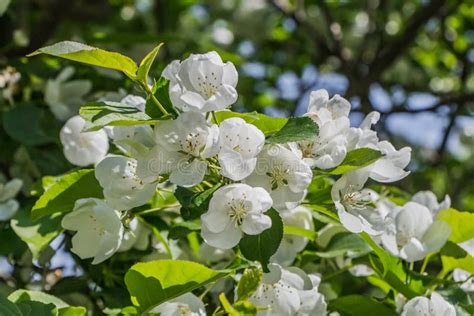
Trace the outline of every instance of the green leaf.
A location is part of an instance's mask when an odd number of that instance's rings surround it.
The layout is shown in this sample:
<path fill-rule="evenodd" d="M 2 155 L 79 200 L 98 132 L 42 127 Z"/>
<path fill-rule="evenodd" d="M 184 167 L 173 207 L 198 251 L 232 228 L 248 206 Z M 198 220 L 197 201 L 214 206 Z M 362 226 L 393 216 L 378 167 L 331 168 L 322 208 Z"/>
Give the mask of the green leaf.
<path fill-rule="evenodd" d="M 293 235 L 307 238 L 312 241 L 314 241 L 317 237 L 317 233 L 313 230 L 306 229 L 301 227 L 284 225 L 284 234 L 287 235 Z"/>
<path fill-rule="evenodd" d="M 182 222 L 176 224 L 170 228 L 168 235 L 168 239 L 179 239 L 185 237 L 192 232 L 199 231 L 200 229 L 200 225 L 194 222 Z"/>
<path fill-rule="evenodd" d="M 50 303 L 43 303 L 35 301 L 23 301 L 18 303 L 17 304 L 18 308 L 20 309 L 23 316 L 57 316 L 58 314 L 58 310 L 56 306 L 54 304 Z"/>
<path fill-rule="evenodd" d="M 360 148 L 348 152 L 345 158 L 341 164 L 337 167 L 329 171 L 321 171 L 324 172 L 328 172 L 329 174 L 338 175 L 346 173 L 350 171 L 356 170 L 369 165 L 373 163 L 383 156 L 382 153 L 376 150 L 368 148 Z"/>
<path fill-rule="evenodd" d="M 234 309 L 232 305 L 230 303 L 225 295 L 225 293 L 221 293 L 218 298 L 221 303 L 222 307 L 226 313 L 225 314 L 225 315 L 234 316 L 240 316 L 240 313 Z"/>
<path fill-rule="evenodd" d="M 462 258 L 457 258 L 449 256 L 443 256 L 441 257 L 443 268 L 444 273 L 447 273 L 457 268 L 459 268 L 467 271 L 474 275 L 474 257 L 471 256 L 467 254 L 466 257 Z"/>
<path fill-rule="evenodd" d="M 248 301 L 239 301 L 233 304 L 233 309 L 239 313 L 239 315 L 252 316 L 256 315 L 257 314 L 257 310 L 256 306 L 252 303 Z"/>
<path fill-rule="evenodd" d="M 25 210 L 21 209 L 14 217 L 11 221 L 12 228 L 15 232 L 28 246 L 33 255 L 33 259 L 38 259 L 40 254 L 51 242 L 55 238 L 62 232 L 61 221 L 62 217 L 60 213 L 55 214 L 42 218 L 37 221 L 32 221 L 30 212 Z"/>
<path fill-rule="evenodd" d="M 42 145 L 53 142 L 54 138 L 47 134 L 42 126 L 42 124 L 45 119 L 45 113 L 38 107 L 30 105 L 19 105 L 4 113 L 3 118 L 3 127 L 6 133 L 13 139 L 24 144 L 33 146 Z"/>
<path fill-rule="evenodd" d="M 441 256 L 450 257 L 457 259 L 465 258 L 468 254 L 465 250 L 455 243 L 451 242 L 452 241 L 447 241 L 445 245 L 441 248 L 440 252 Z"/>
<path fill-rule="evenodd" d="M 45 54 L 62 58 L 83 63 L 121 71 L 129 77 L 134 78 L 138 68 L 135 62 L 128 57 L 116 52 L 111 52 L 80 43 L 69 41 L 63 41 L 50 46 L 41 48 L 26 56 L 31 57 L 40 54 Z"/>
<path fill-rule="evenodd" d="M 176 117 L 176 111 L 173 106 L 169 96 L 169 80 L 165 79 L 164 77 L 160 77 L 158 81 L 155 81 L 152 90 L 152 94 L 162 105 L 170 114 L 171 112 L 171 117 Z M 145 113 L 151 117 L 155 119 L 164 119 L 166 118 L 158 107 L 154 102 L 151 95 L 148 95 L 146 100 Z"/>
<path fill-rule="evenodd" d="M 442 211 L 437 214 L 437 219 L 448 223 L 451 228 L 452 233 L 449 238 L 449 240 L 455 243 L 460 243 L 468 240 L 474 238 L 474 213 L 465 212 L 461 212 L 457 210 L 450 208 Z"/>
<path fill-rule="evenodd" d="M 153 308 L 164 302 L 179 296 L 228 275 L 232 271 L 224 270 L 213 270 L 194 262 L 178 260 L 159 260 L 157 261 L 145 262 L 136 264 L 129 269 L 125 276 L 125 282 L 131 297 L 132 303 L 142 312 L 148 312 Z"/>
<path fill-rule="evenodd" d="M 272 208 L 265 213 L 272 219 L 272 226 L 268 229 L 257 235 L 245 235 L 241 240 L 239 244 L 240 249 L 245 258 L 252 260 L 259 261 L 262 265 L 264 272 L 269 272 L 267 265 L 271 256 L 277 251 L 283 237 L 283 223 L 281 218 L 277 211 Z"/>
<path fill-rule="evenodd" d="M 331 240 L 326 248 L 324 252 L 316 252 L 317 255 L 323 258 L 332 258 L 340 256 L 350 252 L 356 256 L 360 256 L 368 253 L 372 250 L 369 246 L 359 235 L 347 232 L 343 232 L 335 235 Z"/>
<path fill-rule="evenodd" d="M 181 205 L 180 213 L 184 220 L 192 220 L 200 217 L 204 213 L 208 210 L 209 203 L 211 198 L 213 194 L 222 184 L 216 184 L 216 185 L 202 192 L 196 193 L 189 189 L 182 187 L 178 186 L 175 191 L 175 195 L 177 199 Z"/>
<path fill-rule="evenodd" d="M 61 176 L 55 177 L 55 182 L 49 186 L 36 202 L 32 209 L 31 215 L 33 220 L 39 219 L 45 216 L 60 212 L 68 212 L 72 211 L 75 201 L 82 198 L 102 198 L 103 196 L 101 187 L 95 177 L 93 169 L 81 169 Z"/>
<path fill-rule="evenodd" d="M 58 316 L 85 316 L 87 313 L 87 311 L 85 307 L 75 306 L 70 306 L 68 307 L 60 308 L 58 311 Z"/>
<path fill-rule="evenodd" d="M 237 290 L 237 297 L 239 301 L 247 300 L 255 291 L 261 283 L 262 277 L 262 273 L 261 269 L 254 267 L 246 268 L 241 278 L 238 283 Z"/>
<path fill-rule="evenodd" d="M 140 64 L 137 71 L 137 80 L 144 81 L 146 82 L 147 78 L 148 80 L 148 75 L 152 65 L 157 55 L 159 50 L 163 44 L 164 43 L 160 43 L 157 47 L 154 48 L 151 52 L 147 54 Z"/>
<path fill-rule="evenodd" d="M 358 295 L 349 295 L 347 296 L 343 296 L 333 300 L 329 301 L 329 308 L 338 312 L 345 316 L 377 315 L 392 316 L 390 315 L 396 316 L 397 314 L 394 309 L 390 308 L 389 307 L 366 296 Z"/>
<path fill-rule="evenodd" d="M 267 143 L 274 144 L 278 144 L 299 141 L 311 139 L 317 136 L 319 131 L 318 125 L 314 122 L 308 117 L 293 117 L 288 119 L 287 123 L 277 132 L 266 140 Z"/>
<path fill-rule="evenodd" d="M 13 302 L 16 303 L 27 301 L 33 301 L 42 303 L 47 304 L 52 304 L 57 307 L 60 308 L 68 307 L 69 305 L 60 299 L 54 296 L 38 291 L 32 291 L 20 289 L 15 291 L 8 296 L 8 299 Z"/>
<path fill-rule="evenodd" d="M 22 314 L 19 308 L 13 303 L 5 298 L 1 296 L 0 297 L 0 316 L 22 316 Z"/>
<path fill-rule="evenodd" d="M 267 136 L 271 135 L 277 132 L 283 128 L 288 121 L 288 118 L 277 118 L 271 117 L 255 112 L 244 113 L 240 113 L 229 111 L 220 111 L 215 113 L 216 117 L 219 123 L 228 118 L 235 117 L 243 118 L 247 123 L 255 125 L 258 128 Z"/>
<path fill-rule="evenodd" d="M 84 127 L 84 131 L 94 131 L 99 130 L 105 126 L 126 126 L 150 124 L 158 123 L 158 120 L 153 120 L 146 114 L 135 107 L 120 103 L 107 101 L 102 101 L 98 102 L 91 102 L 84 105 L 80 108 L 80 115 L 86 122 Z"/>

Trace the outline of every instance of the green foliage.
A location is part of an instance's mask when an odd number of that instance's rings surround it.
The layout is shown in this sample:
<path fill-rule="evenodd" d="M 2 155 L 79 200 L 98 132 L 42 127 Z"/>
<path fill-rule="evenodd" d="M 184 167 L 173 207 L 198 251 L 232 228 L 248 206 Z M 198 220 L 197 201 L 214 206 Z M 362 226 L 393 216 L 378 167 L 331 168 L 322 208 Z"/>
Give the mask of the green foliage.
<path fill-rule="evenodd" d="M 329 307 L 338 312 L 343 316 L 350 316 L 373 315 L 396 316 L 397 314 L 393 309 L 383 304 L 365 296 L 359 295 L 351 295 L 347 296 L 343 296 L 329 302 Z"/>
<path fill-rule="evenodd" d="M 3 316 L 23 316 L 23 315 L 19 308 L 13 303 L 7 299 L 1 296 L 0 297 L 0 315 Z"/>
<path fill-rule="evenodd" d="M 20 210 L 11 221 L 12 228 L 21 240 L 23 240 L 28 246 L 33 256 L 33 259 L 37 259 L 42 251 L 49 245 L 52 240 L 60 234 L 63 230 L 60 223 L 61 223 L 62 215 L 58 213 L 43 217 L 36 221 L 32 221 L 30 212 L 25 210 Z"/>
<path fill-rule="evenodd" d="M 148 79 L 148 75 L 154 61 L 163 43 L 160 43 L 160 44 L 144 57 L 139 66 L 137 72 L 137 80 L 144 81 L 146 82 Z"/>
<path fill-rule="evenodd" d="M 383 156 L 381 152 L 370 148 L 358 148 L 347 153 L 346 157 L 340 165 L 333 169 L 327 172 L 330 174 L 336 175 L 340 175 L 348 172 L 362 168 L 369 165 L 373 163 Z"/>
<path fill-rule="evenodd" d="M 288 120 L 287 118 L 272 118 L 263 114 L 255 112 L 245 113 L 241 113 L 226 111 L 220 111 L 215 113 L 216 116 L 219 123 L 228 118 L 235 117 L 243 118 L 247 123 L 255 125 L 258 128 L 266 135 L 264 136 L 269 136 L 279 131 L 287 124 Z"/>
<path fill-rule="evenodd" d="M 213 193 L 222 185 L 217 184 L 214 186 L 204 191 L 196 193 L 189 189 L 182 187 L 178 187 L 175 192 L 175 195 L 181 206 L 180 212 L 184 220 L 190 220 L 198 218 L 204 213 L 208 210 L 208 206 Z"/>
<path fill-rule="evenodd" d="M 245 269 L 238 283 L 237 290 L 237 297 L 239 301 L 243 301 L 249 298 L 253 294 L 260 284 L 262 280 L 262 271 L 255 267 L 250 267 Z"/>
<path fill-rule="evenodd" d="M 245 258 L 252 260 L 259 261 L 262 265 L 264 272 L 268 272 L 269 271 L 267 267 L 270 257 L 277 251 L 283 236 L 283 223 L 281 218 L 277 211 L 272 208 L 265 213 L 272 219 L 272 226 L 268 229 L 257 235 L 245 235 L 241 240 L 239 244 L 240 249 Z"/>
<path fill-rule="evenodd" d="M 266 140 L 267 143 L 272 144 L 278 144 L 299 141 L 312 139 L 318 135 L 319 130 L 318 125 L 313 122 L 309 117 L 293 117 L 289 118 L 285 125 L 277 132 Z"/>
<path fill-rule="evenodd" d="M 43 47 L 28 55 L 28 57 L 34 56 L 40 54 L 45 54 L 92 65 L 116 70 L 121 71 L 129 77 L 134 78 L 138 69 L 136 63 L 128 57 L 115 52 L 111 52 L 100 49 L 80 43 L 69 41 L 63 41 L 50 46 Z"/>
<path fill-rule="evenodd" d="M 461 212 L 457 210 L 451 208 L 449 209 L 443 210 L 437 215 L 437 219 L 443 221 L 447 222 L 451 228 L 452 233 L 449 238 L 449 240 L 455 243 L 460 243 L 468 240 L 474 238 L 474 213 L 465 212 Z"/>
<path fill-rule="evenodd" d="M 153 120 L 146 114 L 135 107 L 120 103 L 105 101 L 100 102 L 90 102 L 81 107 L 80 114 L 86 122 L 84 127 L 84 131 L 95 131 L 107 126 L 127 126 L 149 124 L 153 124 L 159 121 L 157 120 Z"/>
<path fill-rule="evenodd" d="M 38 199 L 32 209 L 31 216 L 34 221 L 48 215 L 56 213 L 63 213 L 72 211 L 75 201 L 82 198 L 87 198 L 91 197 L 100 198 L 102 197 L 102 189 L 95 177 L 93 169 L 81 169 L 83 170 L 73 171 L 67 174 L 49 179 L 51 181 L 48 186 L 44 188 L 45 192 Z"/>
<path fill-rule="evenodd" d="M 214 281 L 227 275 L 230 271 L 223 270 L 219 271 L 210 269 L 200 264 L 188 261 L 174 260 L 159 260 L 135 264 L 129 269 L 125 276 L 125 282 L 131 297 L 132 303 L 142 312 L 146 312 L 168 300 L 179 296 Z"/>
<path fill-rule="evenodd" d="M 364 255 L 370 252 L 371 248 L 367 244 L 360 236 L 348 232 L 344 232 L 335 235 L 331 240 L 328 245 L 323 252 L 315 252 L 319 257 L 326 258 L 334 258 L 345 254 L 349 252 L 355 256 L 359 256 Z"/>

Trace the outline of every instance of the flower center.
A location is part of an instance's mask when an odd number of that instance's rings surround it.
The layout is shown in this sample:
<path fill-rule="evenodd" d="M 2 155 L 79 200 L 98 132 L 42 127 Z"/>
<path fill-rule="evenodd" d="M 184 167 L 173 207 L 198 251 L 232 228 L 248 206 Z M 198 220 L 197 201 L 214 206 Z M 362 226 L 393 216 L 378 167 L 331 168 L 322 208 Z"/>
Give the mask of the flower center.
<path fill-rule="evenodd" d="M 288 181 L 287 178 L 289 174 L 290 169 L 283 166 L 275 166 L 271 171 L 267 172 L 267 177 L 268 175 L 271 179 L 271 183 L 272 189 L 273 190 L 277 189 L 280 185 L 288 185 Z"/>
<path fill-rule="evenodd" d="M 181 143 L 181 150 L 186 153 L 190 154 L 194 156 L 199 156 L 200 146 L 201 148 L 200 133 L 198 132 L 194 133 L 189 133 Z"/>
<path fill-rule="evenodd" d="M 298 146 L 302 153 L 303 158 L 310 158 L 314 156 L 313 152 L 314 150 L 314 142 L 300 142 L 299 141 Z"/>
<path fill-rule="evenodd" d="M 372 204 L 371 192 L 352 191 L 350 185 L 349 188 L 349 192 L 343 195 L 342 202 L 346 209 L 359 210 L 363 210 L 367 208 L 368 206 Z"/>
<path fill-rule="evenodd" d="M 235 226 L 240 226 L 247 215 L 248 211 L 244 200 L 240 199 L 238 200 L 232 199 L 232 200 L 229 204 L 229 209 L 228 214 Z"/>
<path fill-rule="evenodd" d="M 208 99 L 213 96 L 216 92 L 219 86 L 220 86 L 217 81 L 217 77 L 213 71 L 210 76 L 207 75 L 203 77 L 205 78 L 199 77 L 197 78 L 198 82 L 198 90 L 200 94 L 204 96 Z"/>
<path fill-rule="evenodd" d="M 190 309 L 188 305 L 184 304 L 178 304 L 178 309 L 179 315 L 184 316 L 190 315 L 192 314 Z"/>

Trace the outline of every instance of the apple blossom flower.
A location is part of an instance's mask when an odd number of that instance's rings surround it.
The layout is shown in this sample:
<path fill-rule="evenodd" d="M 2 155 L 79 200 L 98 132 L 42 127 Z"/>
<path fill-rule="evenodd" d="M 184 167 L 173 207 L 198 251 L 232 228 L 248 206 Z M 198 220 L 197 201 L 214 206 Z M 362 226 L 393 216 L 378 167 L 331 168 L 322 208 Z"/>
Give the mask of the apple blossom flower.
<path fill-rule="evenodd" d="M 150 243 L 150 238 L 151 230 L 149 229 L 141 222 L 135 217 L 128 225 L 127 229 L 124 229 L 124 233 L 122 239 L 120 247 L 117 251 L 120 252 L 124 252 L 134 248 L 138 250 L 146 250 Z"/>
<path fill-rule="evenodd" d="M 326 90 L 318 90 L 311 93 L 309 102 L 308 111 L 305 115 L 311 118 L 319 127 L 319 133 L 315 138 L 290 144 L 290 148 L 296 152 L 298 152 L 300 157 L 312 168 L 326 169 L 333 168 L 340 164 L 344 159 L 347 153 L 347 139 L 346 132 L 350 127 L 349 115 L 350 105 L 348 101 L 338 95 L 336 95 L 330 99 Z"/>
<path fill-rule="evenodd" d="M 96 166 L 95 175 L 103 189 L 105 199 L 110 206 L 118 210 L 126 210 L 146 204 L 155 193 L 157 183 L 148 183 L 138 177 L 136 173 L 137 163 L 135 159 L 123 156 L 112 155 L 105 158 Z"/>
<path fill-rule="evenodd" d="M 272 200 L 268 192 L 259 187 L 254 187 L 244 184 L 237 183 L 222 187 L 215 191 L 209 203 L 208 211 L 201 216 L 201 221 L 202 227 L 201 234 L 206 243 L 214 247 L 222 249 L 229 249 L 237 245 L 244 234 L 257 235 L 263 231 L 271 227 L 272 223 L 270 217 L 264 214 L 272 205 Z"/>
<path fill-rule="evenodd" d="M 300 236 L 285 234 L 276 253 L 270 258 L 270 261 L 277 263 L 283 266 L 288 266 L 292 264 L 298 253 L 304 249 L 308 243 L 308 238 Z M 312 216 L 312 212 L 307 207 L 299 206 L 294 209 L 280 212 L 284 224 L 290 226 L 301 228 L 309 230 L 314 230 L 314 226 Z"/>
<path fill-rule="evenodd" d="M 238 74 L 234 65 L 230 62 L 223 63 L 222 59 L 215 51 L 204 54 L 191 54 L 188 58 L 181 62 L 177 60 L 170 63 L 164 70 L 162 76 L 170 81 L 169 88 L 170 99 L 175 107 L 184 112 L 206 112 L 224 109 L 233 104 L 237 99 L 237 92 L 235 88 L 238 80 Z"/>
<path fill-rule="evenodd" d="M 206 316 L 206 312 L 205 307 L 203 303 L 198 297 L 191 293 L 186 293 L 178 297 L 170 300 L 161 304 L 153 309 L 152 308 L 152 313 L 157 314 L 163 316 L 175 316 L 179 315 L 186 316 Z"/>
<path fill-rule="evenodd" d="M 449 208 L 451 205 L 451 200 L 449 196 L 450 195 L 445 195 L 444 199 L 441 203 L 439 202 L 438 201 L 436 196 L 433 192 L 429 191 L 419 191 L 421 192 L 417 192 L 412 198 L 411 201 L 416 202 L 427 207 L 432 213 L 434 216 L 436 215 L 442 210 Z"/>
<path fill-rule="evenodd" d="M 51 111 L 58 120 L 65 121 L 71 117 L 78 114 L 79 107 L 84 103 L 84 96 L 90 92 L 92 88 L 92 83 L 88 80 L 72 80 L 68 81 L 73 75 L 75 71 L 73 67 L 65 67 L 55 79 L 49 79 L 46 84 L 44 95 L 44 99 L 50 108 Z"/>
<path fill-rule="evenodd" d="M 82 259 L 93 258 L 92 264 L 97 264 L 102 262 L 109 258 L 119 249 L 122 239 L 124 229 L 121 221 L 119 212 L 113 209 L 102 200 L 94 198 L 85 198 L 76 201 L 73 211 L 64 216 L 61 224 L 63 228 L 68 230 L 77 231 L 72 240 L 72 246 L 71 251 L 76 254 Z"/>
<path fill-rule="evenodd" d="M 294 267 L 286 268 L 282 268 L 275 264 L 270 264 L 269 267 L 270 272 L 263 274 L 262 282 L 249 299 L 255 306 L 264 307 L 267 309 L 257 310 L 257 316 L 272 315 L 286 316 L 299 315 L 326 315 L 327 305 L 323 295 L 318 292 L 320 278 L 315 275 L 308 275 L 298 268 Z"/>
<path fill-rule="evenodd" d="M 442 296 L 435 292 L 433 292 L 430 299 L 422 296 L 415 297 L 407 302 L 404 306 L 402 311 L 401 316 L 456 316 L 456 311 L 454 306 L 445 300 Z"/>
<path fill-rule="evenodd" d="M 374 111 L 369 113 L 358 128 L 351 128 L 347 130 L 348 146 L 348 150 L 351 150 L 361 148 L 369 148 L 380 151 L 383 155 L 383 156 L 371 164 L 358 170 L 362 173 L 368 172 L 370 178 L 378 182 L 385 183 L 395 182 L 402 179 L 408 175 L 409 171 L 404 170 L 409 163 L 411 158 L 411 148 L 405 147 L 397 151 L 389 141 L 379 141 L 376 131 L 371 130 L 371 126 L 377 123 L 380 118 L 380 113 Z"/>
<path fill-rule="evenodd" d="M 474 292 L 474 276 L 468 271 L 459 268 L 455 268 L 452 275 L 455 282 L 457 282 L 461 283 L 460 288 L 466 292 Z"/>
<path fill-rule="evenodd" d="M 375 202 L 378 197 L 374 191 L 363 188 L 368 178 L 368 173 L 356 172 L 349 172 L 340 177 L 334 184 L 331 190 L 331 195 L 339 216 L 342 225 L 351 232 L 356 233 L 365 232 L 371 235 L 377 235 L 383 233 L 386 223 L 386 216 L 375 207 Z"/>
<path fill-rule="evenodd" d="M 10 219 L 18 211 L 19 207 L 19 203 L 14 199 L 20 190 L 23 184 L 23 181 L 19 179 L 13 179 L 5 183 L 0 183 L 0 221 L 5 221 Z"/>
<path fill-rule="evenodd" d="M 210 125 L 205 119 L 204 114 L 193 112 L 182 113 L 176 120 L 170 120 L 159 122 L 154 129 L 156 145 L 144 155 L 137 158 L 138 162 L 138 176 L 145 180 L 150 179 L 154 180 L 159 176 L 165 174 L 169 174 L 169 181 L 178 185 L 187 187 L 196 185 L 203 180 L 207 167 L 207 163 L 203 160 L 217 154 L 218 150 L 218 140 L 219 130 L 217 125 Z"/>
<path fill-rule="evenodd" d="M 256 156 L 261 151 L 265 141 L 265 135 L 256 126 L 246 123 L 242 118 L 230 118 L 221 122 L 219 126 L 219 150 L 218 157 L 221 168 L 222 175 L 235 181 L 241 180 L 250 175 L 255 168 L 257 160 Z"/>
<path fill-rule="evenodd" d="M 415 202 L 407 202 L 404 206 L 394 208 L 389 216 L 394 219 L 392 224 L 387 227 L 385 232 L 381 236 L 382 245 L 391 253 L 409 262 L 419 261 L 426 257 L 429 253 L 439 250 L 447 241 L 451 233 L 450 227 L 446 222 L 433 220 L 433 215 L 427 207 Z"/>
<path fill-rule="evenodd" d="M 109 148 L 107 133 L 103 130 L 88 132 L 82 132 L 85 122 L 83 118 L 79 116 L 74 116 L 67 121 L 60 131 L 60 139 L 63 146 L 63 151 L 66 158 L 72 164 L 79 166 L 86 166 L 91 164 L 95 164 L 102 160 L 106 155 Z"/>
<path fill-rule="evenodd" d="M 306 194 L 306 190 L 312 179 L 312 172 L 308 165 L 301 160 L 295 153 L 282 145 L 270 145 L 264 147 L 257 158 L 257 166 L 251 175 L 243 181 L 252 186 L 264 188 L 271 196 L 273 200 L 273 207 L 279 211 L 287 209 L 293 209 L 299 204 Z"/>

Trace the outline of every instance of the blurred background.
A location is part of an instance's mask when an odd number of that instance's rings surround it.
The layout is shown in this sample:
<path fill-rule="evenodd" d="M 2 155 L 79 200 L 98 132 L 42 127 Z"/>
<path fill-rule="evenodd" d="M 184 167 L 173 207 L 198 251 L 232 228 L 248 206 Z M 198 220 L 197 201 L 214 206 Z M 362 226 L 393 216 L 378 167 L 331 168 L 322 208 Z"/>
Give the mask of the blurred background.
<path fill-rule="evenodd" d="M 348 98 L 352 104 L 351 124 L 358 125 L 366 114 L 374 110 L 382 112 L 382 119 L 375 127 L 383 137 L 391 140 L 397 148 L 407 145 L 413 147 L 412 175 L 396 185 L 407 191 L 433 190 L 440 199 L 449 193 L 456 209 L 474 212 L 474 2 L 457 0 L 354 0 L 348 1 L 272 0 L 223 0 L 217 1 L 157 0 L 0 0 L 0 185 L 13 178 L 21 178 L 24 184 L 18 199 L 23 212 L 28 213 L 35 200 L 34 193 L 42 176 L 61 174 L 73 168 L 64 158 L 58 136 L 65 119 L 61 113 L 62 106 L 77 108 L 84 102 L 106 96 L 109 100 L 121 98 L 129 93 L 139 94 L 130 81 L 119 73 L 47 57 L 25 58 L 27 54 L 38 48 L 63 40 L 73 40 L 126 54 L 139 61 L 160 42 L 165 42 L 151 74 L 157 78 L 170 60 L 186 58 L 190 53 L 203 53 L 214 49 L 226 60 L 233 61 L 239 72 L 237 111 L 258 111 L 273 116 L 301 115 L 305 112 L 310 91 L 323 88 Z M 31 258 L 24 258 L 26 245 L 17 238 L 7 223 L 0 223 L 0 277 L 7 275 L 16 280 L 18 288 L 25 278 L 16 274 L 26 273 L 46 285 L 51 275 L 31 263 Z M 112 265 L 88 271 L 90 275 L 101 275 L 110 285 L 120 279 L 124 271 Z M 53 266 L 63 266 L 62 275 L 71 274 L 64 257 L 46 254 L 44 259 Z M 7 263 L 4 256 L 17 256 L 16 269 Z M 62 240 L 54 240 L 52 248 L 62 247 Z M 110 300 L 119 300 L 114 292 L 110 292 Z M 54 287 L 54 291 L 61 293 L 61 287 Z"/>

